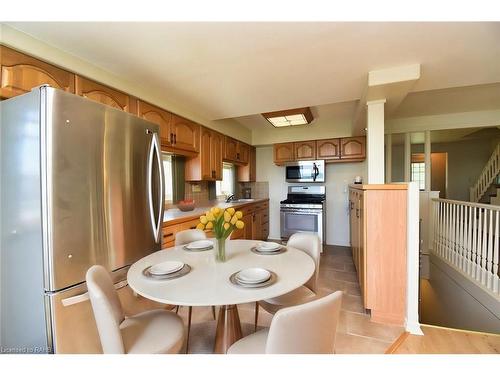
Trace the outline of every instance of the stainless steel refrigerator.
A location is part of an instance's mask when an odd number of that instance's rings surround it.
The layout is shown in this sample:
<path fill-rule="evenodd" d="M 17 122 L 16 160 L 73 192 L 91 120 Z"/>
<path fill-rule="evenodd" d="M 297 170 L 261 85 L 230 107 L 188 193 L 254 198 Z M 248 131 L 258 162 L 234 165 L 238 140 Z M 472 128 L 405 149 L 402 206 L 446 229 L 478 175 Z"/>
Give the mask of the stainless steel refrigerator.
<path fill-rule="evenodd" d="M 130 314 L 152 307 L 153 303 L 135 296 L 127 286 L 126 273 L 132 262 L 160 249 L 163 212 L 163 176 L 158 126 L 130 114 L 48 86 L 42 86 L 23 95 L 0 102 L 1 176 L 0 184 L 1 256 L 0 353 L 93 353 L 101 350 L 85 282 L 86 271 L 94 264 L 101 264 L 111 271 L 126 313 Z"/>

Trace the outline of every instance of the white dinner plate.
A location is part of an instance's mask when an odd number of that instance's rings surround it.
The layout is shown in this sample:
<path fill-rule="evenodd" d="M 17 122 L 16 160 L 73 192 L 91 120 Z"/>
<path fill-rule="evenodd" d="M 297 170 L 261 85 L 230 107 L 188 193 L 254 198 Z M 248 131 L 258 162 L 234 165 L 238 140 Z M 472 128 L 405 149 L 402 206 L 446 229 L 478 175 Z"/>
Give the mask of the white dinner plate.
<path fill-rule="evenodd" d="M 250 268 L 239 271 L 236 275 L 236 278 L 238 282 L 249 284 L 254 284 L 261 283 L 265 282 L 271 278 L 271 274 L 268 270 L 261 268 Z"/>
<path fill-rule="evenodd" d="M 197 240 L 199 241 L 195 241 L 188 244 L 186 246 L 187 249 L 196 250 L 208 248 L 213 246 L 213 242 L 209 240 Z"/>
<path fill-rule="evenodd" d="M 257 250 L 258 250 L 262 252 L 270 251 L 270 252 L 274 251 L 278 251 L 281 247 L 281 245 L 277 243 L 273 242 L 263 242 L 256 245 Z"/>
<path fill-rule="evenodd" d="M 179 261 L 167 261 L 165 262 L 159 263 L 152 266 L 149 270 L 149 272 L 153 275 L 160 276 L 170 274 L 176 272 L 180 270 L 184 267 L 184 263 Z"/>

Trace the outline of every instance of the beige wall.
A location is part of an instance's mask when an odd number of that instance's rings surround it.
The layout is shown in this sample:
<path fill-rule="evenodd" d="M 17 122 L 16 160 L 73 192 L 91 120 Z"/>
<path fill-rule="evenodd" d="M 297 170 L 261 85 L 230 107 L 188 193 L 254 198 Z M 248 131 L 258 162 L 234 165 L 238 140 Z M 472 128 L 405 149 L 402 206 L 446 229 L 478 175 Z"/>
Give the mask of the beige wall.
<path fill-rule="evenodd" d="M 439 198 L 446 198 L 447 186 L 447 153 L 439 153 L 433 152 L 431 155 L 431 191 L 435 191 L 439 192 Z M 419 162 L 423 163 L 425 158 L 424 153 L 414 153 L 411 158 L 412 162 Z"/>
<path fill-rule="evenodd" d="M 360 175 L 365 180 L 366 161 L 359 163 L 347 163 L 327 164 L 325 172 L 326 182 L 325 181 L 327 199 L 326 216 L 326 243 L 335 245 L 346 246 L 350 246 L 349 229 L 348 188 L 348 184 L 353 182 L 355 176 Z M 269 237 L 272 239 L 280 239 L 280 201 L 286 198 L 287 193 L 287 189 L 290 184 L 285 182 L 285 172 L 283 166 L 277 166 L 272 162 L 273 154 L 273 149 L 271 146 L 257 147 L 256 159 L 257 161 L 257 181 L 269 181 L 270 217 L 270 232 Z"/>
<path fill-rule="evenodd" d="M 421 323 L 467 330 L 480 331 L 500 334 L 500 303 L 489 294 L 483 291 L 467 278 L 461 275 L 443 262 L 431 256 L 430 261 L 430 280 L 421 279 L 420 287 L 420 319 Z"/>
<path fill-rule="evenodd" d="M 463 141 L 443 143 L 433 143 L 431 147 L 432 152 L 446 152 L 448 155 L 448 191 L 447 198 L 456 200 L 469 201 L 469 189 L 476 181 L 482 170 L 492 153 L 495 142 L 490 139 L 479 140 Z M 394 182 L 399 182 L 404 180 L 404 145 L 393 145 L 392 158 L 392 176 Z M 412 145 L 412 153 L 423 153 L 423 144 Z"/>
<path fill-rule="evenodd" d="M 135 96 L 204 125 L 240 140 L 249 143 L 252 141 L 251 131 L 237 123 L 230 120 L 218 121 L 212 121 L 204 117 L 197 113 L 196 108 L 186 108 L 180 103 L 175 103 L 169 100 L 168 93 L 156 91 L 150 88 L 144 86 L 140 83 L 128 81 L 126 77 L 119 77 L 98 67 L 87 61 L 85 61 L 25 34 L 18 31 L 6 25 L 0 24 L 0 42 L 15 49 L 64 68 Z"/>

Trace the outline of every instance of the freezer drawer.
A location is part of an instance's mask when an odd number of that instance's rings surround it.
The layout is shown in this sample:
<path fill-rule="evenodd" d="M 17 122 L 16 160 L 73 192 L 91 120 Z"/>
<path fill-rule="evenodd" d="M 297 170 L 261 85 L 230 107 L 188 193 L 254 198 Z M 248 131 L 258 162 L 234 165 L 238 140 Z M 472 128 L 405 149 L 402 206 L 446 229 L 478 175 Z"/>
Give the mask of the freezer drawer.
<path fill-rule="evenodd" d="M 51 327 L 53 347 L 54 352 L 58 354 L 89 353 L 87 354 L 102 353 L 102 350 L 90 301 L 88 298 L 86 283 L 80 285 L 58 293 L 47 294 L 46 298 L 52 312 Z M 126 316 L 133 315 L 143 311 L 160 308 L 161 310 L 166 306 L 136 295 L 127 284 L 126 279 L 122 279 L 114 284 L 116 288 Z"/>

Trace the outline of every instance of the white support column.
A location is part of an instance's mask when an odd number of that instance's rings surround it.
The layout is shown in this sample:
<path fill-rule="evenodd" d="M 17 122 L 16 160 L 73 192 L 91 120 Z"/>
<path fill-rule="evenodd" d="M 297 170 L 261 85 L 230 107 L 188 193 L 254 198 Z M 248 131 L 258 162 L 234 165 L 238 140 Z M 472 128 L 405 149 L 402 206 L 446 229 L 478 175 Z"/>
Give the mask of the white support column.
<path fill-rule="evenodd" d="M 425 133 L 424 153 L 425 171 L 425 191 L 429 192 L 430 191 L 431 191 L 431 159 L 431 135 L 430 130 L 426 130 Z"/>
<path fill-rule="evenodd" d="M 383 184 L 385 179 L 384 148 L 384 105 L 387 100 L 384 99 L 367 102 L 367 146 L 368 184 Z"/>
<path fill-rule="evenodd" d="M 386 143 L 385 147 L 386 153 L 385 163 L 386 183 L 391 183 L 392 181 L 392 134 L 387 134 L 386 137 Z"/>
<path fill-rule="evenodd" d="M 411 180 L 410 171 L 411 173 L 411 142 L 410 133 L 405 133 L 404 144 L 404 181 L 406 182 L 410 182 Z"/>
<path fill-rule="evenodd" d="M 417 335 L 424 335 L 420 328 L 419 319 L 419 254 L 419 189 L 416 182 L 408 183 L 407 212 L 407 303 L 406 330 L 412 334 Z"/>

